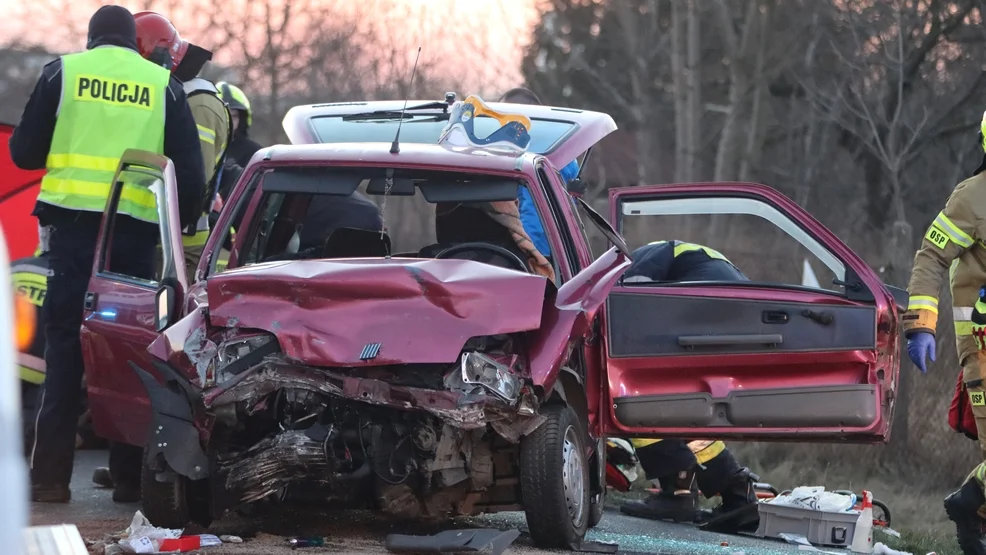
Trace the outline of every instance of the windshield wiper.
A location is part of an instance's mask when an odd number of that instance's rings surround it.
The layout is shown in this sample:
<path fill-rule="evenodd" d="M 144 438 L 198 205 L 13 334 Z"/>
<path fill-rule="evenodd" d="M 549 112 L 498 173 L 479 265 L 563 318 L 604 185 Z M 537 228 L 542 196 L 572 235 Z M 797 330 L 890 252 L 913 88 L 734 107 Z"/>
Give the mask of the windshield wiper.
<path fill-rule="evenodd" d="M 378 119 L 401 119 L 402 110 L 378 110 L 374 111 L 347 115 L 342 117 L 342 121 Z M 450 106 L 445 102 L 437 101 L 419 105 L 406 107 L 405 112 L 409 112 L 421 110 L 430 110 L 441 109 L 445 114 Z M 414 116 L 411 114 L 406 114 L 405 119 Z"/>

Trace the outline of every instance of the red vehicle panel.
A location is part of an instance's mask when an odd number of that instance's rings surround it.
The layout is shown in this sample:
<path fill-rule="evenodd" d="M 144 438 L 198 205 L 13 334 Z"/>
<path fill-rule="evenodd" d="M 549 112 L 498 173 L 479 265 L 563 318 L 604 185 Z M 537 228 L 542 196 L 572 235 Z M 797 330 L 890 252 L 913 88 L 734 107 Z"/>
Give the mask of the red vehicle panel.
<path fill-rule="evenodd" d="M 610 293 L 604 327 L 607 353 L 607 435 L 745 438 L 881 441 L 888 437 L 898 374 L 896 301 L 869 267 L 820 223 L 780 193 L 759 184 L 711 183 L 610 190 L 612 218 L 619 228 L 626 214 L 722 214 L 757 214 L 774 220 L 839 269 L 846 293 L 767 283 L 624 283 Z"/>

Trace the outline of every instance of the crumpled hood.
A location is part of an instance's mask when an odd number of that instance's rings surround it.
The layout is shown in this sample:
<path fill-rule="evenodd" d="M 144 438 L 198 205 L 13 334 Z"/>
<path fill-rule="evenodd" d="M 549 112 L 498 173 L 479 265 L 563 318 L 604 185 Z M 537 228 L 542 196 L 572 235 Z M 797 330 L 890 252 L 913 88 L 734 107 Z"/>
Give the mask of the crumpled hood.
<path fill-rule="evenodd" d="M 471 337 L 518 332 L 540 327 L 547 279 L 467 260 L 359 259 L 279 262 L 255 265 L 229 271 L 208 278 L 209 324 L 220 327 L 261 329 L 276 334 L 284 354 L 305 364 L 328 366 L 379 365 L 401 363 L 455 363 L 465 342 Z M 366 346 L 379 343 L 379 355 L 370 361 L 359 360 Z"/>

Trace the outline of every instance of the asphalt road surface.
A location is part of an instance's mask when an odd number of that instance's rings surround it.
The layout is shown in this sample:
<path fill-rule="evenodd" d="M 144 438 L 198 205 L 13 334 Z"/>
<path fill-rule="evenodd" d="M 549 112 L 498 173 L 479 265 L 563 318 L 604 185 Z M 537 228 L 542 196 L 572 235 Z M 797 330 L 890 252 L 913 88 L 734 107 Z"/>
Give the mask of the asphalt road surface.
<path fill-rule="evenodd" d="M 245 543 L 202 549 L 202 555 L 259 555 L 336 553 L 385 554 L 384 541 L 389 533 L 426 534 L 441 531 L 423 526 L 389 522 L 366 512 L 326 512 L 287 509 L 266 518 L 255 537 L 246 539 Z M 610 509 L 597 528 L 590 532 L 589 540 L 619 543 L 621 554 L 628 554 L 751 555 L 778 555 L 798 552 L 797 547 L 778 542 L 746 537 L 706 533 L 689 526 L 631 518 Z M 71 504 L 31 504 L 32 525 L 45 525 L 67 523 L 76 524 L 86 540 L 99 540 L 128 526 L 140 504 L 117 504 L 112 502 L 110 490 L 96 488 L 91 482 L 92 469 L 107 462 L 104 451 L 82 451 L 77 454 Z M 523 513 L 502 513 L 489 516 L 457 520 L 444 527 L 518 529 L 527 530 Z M 326 546 L 292 552 L 286 545 L 286 538 L 299 535 L 318 535 L 326 538 Z M 216 523 L 208 532 L 216 534 L 246 534 L 257 526 L 234 521 Z M 523 555 L 559 552 L 534 549 L 525 533 L 505 551 L 505 555 Z"/>

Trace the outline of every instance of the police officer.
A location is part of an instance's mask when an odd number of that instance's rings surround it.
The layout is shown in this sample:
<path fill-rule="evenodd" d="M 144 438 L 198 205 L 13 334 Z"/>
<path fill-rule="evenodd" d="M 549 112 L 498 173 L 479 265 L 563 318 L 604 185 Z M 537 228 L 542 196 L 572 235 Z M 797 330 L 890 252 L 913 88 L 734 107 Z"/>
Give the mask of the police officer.
<path fill-rule="evenodd" d="M 698 488 L 708 499 L 719 494 L 723 503 L 714 511 L 713 516 L 727 515 L 750 506 L 755 506 L 756 498 L 749 470 L 740 466 L 737 460 L 721 441 L 700 440 L 688 442 L 677 439 L 637 439 L 630 440 L 647 478 L 660 482 L 661 492 L 643 500 L 626 502 L 621 505 L 621 511 L 630 515 L 659 520 L 674 520 L 680 522 L 694 522 L 701 516 L 697 506 Z M 680 241 L 658 241 L 640 248 L 632 253 L 632 263 L 624 275 L 624 283 L 645 282 L 716 281 L 748 281 L 745 275 L 720 253 L 708 247 Z M 757 518 L 754 513 L 749 519 L 737 521 L 736 527 L 743 531 L 756 526 Z"/>
<path fill-rule="evenodd" d="M 45 67 L 9 143 L 12 160 L 21 169 L 46 169 L 34 213 L 43 227 L 42 250 L 47 252 L 51 275 L 44 303 L 46 376 L 41 392 L 31 464 L 32 500 L 38 502 L 69 502 L 83 366 L 80 331 L 85 292 L 88 285 L 101 218 L 114 174 L 124 150 L 136 148 L 167 155 L 175 164 L 182 226 L 195 222 L 202 196 L 204 171 L 196 127 L 181 86 L 167 71 L 146 61 L 137 53 L 135 22 L 131 12 L 119 6 L 102 6 L 90 20 L 86 52 L 63 56 Z M 154 252 L 158 235 L 156 211 L 134 187 L 121 193 L 114 233 L 114 269 L 128 275 L 153 277 L 155 268 Z M 115 443 L 110 450 L 110 466 L 115 474 L 114 501 L 129 502 L 139 499 L 140 448 Z M 127 94 L 107 95 L 98 91 L 127 89 Z"/>
<path fill-rule="evenodd" d="M 221 92 L 222 98 L 229 106 L 232 116 L 233 136 L 230 148 L 230 156 L 236 164 L 245 168 L 254 154 L 261 149 L 261 145 L 248 136 L 249 130 L 252 125 L 252 110 L 250 102 L 245 93 L 239 88 L 226 82 L 219 82 L 217 86 Z"/>

